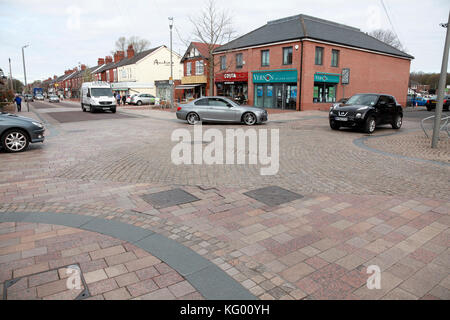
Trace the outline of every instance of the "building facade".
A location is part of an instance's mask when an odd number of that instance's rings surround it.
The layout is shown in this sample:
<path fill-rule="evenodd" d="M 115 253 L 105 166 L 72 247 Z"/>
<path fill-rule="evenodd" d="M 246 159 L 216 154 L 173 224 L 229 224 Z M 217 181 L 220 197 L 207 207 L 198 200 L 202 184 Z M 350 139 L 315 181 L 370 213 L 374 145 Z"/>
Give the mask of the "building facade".
<path fill-rule="evenodd" d="M 243 94 L 248 104 L 268 108 L 299 110 L 328 110 L 331 103 L 358 93 L 370 92 L 392 94 L 402 106 L 406 106 L 411 56 L 392 47 L 366 34 L 355 28 L 316 18 L 303 15 L 299 15 L 269 22 L 264 26 L 214 50 L 216 92 L 232 98 Z"/>

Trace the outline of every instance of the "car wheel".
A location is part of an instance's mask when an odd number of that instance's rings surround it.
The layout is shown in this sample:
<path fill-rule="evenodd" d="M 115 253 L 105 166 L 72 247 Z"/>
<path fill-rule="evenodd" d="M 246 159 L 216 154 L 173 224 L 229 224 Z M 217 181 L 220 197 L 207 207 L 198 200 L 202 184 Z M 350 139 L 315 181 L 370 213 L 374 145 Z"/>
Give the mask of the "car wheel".
<path fill-rule="evenodd" d="M 243 122 L 247 125 L 253 125 L 255 124 L 257 120 L 255 115 L 253 113 L 249 112 L 243 115 Z"/>
<path fill-rule="evenodd" d="M 139 106 L 143 105 L 142 104 L 142 101 L 138 101 L 137 104 Z"/>
<path fill-rule="evenodd" d="M 84 104 L 82 104 L 81 107 L 83 112 L 86 112 L 86 107 L 85 109 Z"/>
<path fill-rule="evenodd" d="M 330 122 L 330 126 L 332 130 L 339 130 L 340 128 L 340 126 L 336 121 L 332 120 Z"/>
<path fill-rule="evenodd" d="M 29 144 L 29 140 L 28 135 L 23 131 L 18 129 L 14 129 L 8 131 L 2 136 L 1 143 L 4 149 L 8 152 L 14 153 L 23 151 L 27 148 Z"/>
<path fill-rule="evenodd" d="M 197 113 L 193 112 L 187 115 L 186 119 L 188 123 L 188 124 L 193 125 L 197 124 L 200 120 L 200 119 Z"/>
<path fill-rule="evenodd" d="M 400 129 L 402 125 L 402 116 L 400 115 L 396 115 L 392 123 L 392 128 L 395 129 Z"/>
<path fill-rule="evenodd" d="M 90 113 L 94 113 L 95 112 L 95 108 L 91 105 L 90 106 L 90 111 L 89 109 Z"/>
<path fill-rule="evenodd" d="M 111 111 L 112 113 L 116 113 L 116 108 L 112 108 Z"/>
<path fill-rule="evenodd" d="M 427 111 L 432 111 L 432 108 L 428 106 L 426 107 L 427 109 Z"/>
<path fill-rule="evenodd" d="M 374 117 L 373 116 L 369 116 L 366 121 L 365 125 L 364 130 L 366 133 L 371 134 L 375 131 L 376 125 L 376 121 Z"/>

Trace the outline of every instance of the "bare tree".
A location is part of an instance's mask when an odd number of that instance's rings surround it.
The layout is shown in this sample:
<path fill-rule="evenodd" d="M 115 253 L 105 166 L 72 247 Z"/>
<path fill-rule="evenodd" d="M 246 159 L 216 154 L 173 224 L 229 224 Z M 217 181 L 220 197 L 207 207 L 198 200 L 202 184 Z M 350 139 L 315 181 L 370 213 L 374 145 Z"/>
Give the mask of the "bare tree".
<path fill-rule="evenodd" d="M 218 9 L 216 4 L 216 0 L 207 0 L 205 7 L 199 14 L 198 16 L 189 18 L 194 29 L 193 35 L 194 39 L 192 40 L 206 44 L 208 49 L 208 60 L 207 67 L 209 78 L 209 94 L 214 96 L 214 69 L 217 63 L 214 60 L 213 50 L 219 45 L 231 40 L 235 33 L 234 28 L 233 30 L 231 15 L 226 11 Z"/>
<path fill-rule="evenodd" d="M 82 82 L 91 82 L 96 80 L 94 75 L 91 71 L 90 68 L 86 68 L 82 76 Z"/>
<path fill-rule="evenodd" d="M 127 49 L 129 45 L 132 45 L 134 49 L 135 53 L 139 53 L 148 49 L 149 49 L 151 42 L 146 39 L 141 39 L 140 37 L 136 36 L 132 36 L 127 39 L 127 38 L 122 36 L 122 37 L 117 38 L 119 39 L 115 42 L 115 49 L 110 53 L 113 54 L 117 51 L 122 51 L 126 52 Z"/>
<path fill-rule="evenodd" d="M 405 51 L 406 49 L 402 44 L 395 33 L 389 30 L 379 29 L 377 29 L 370 32 L 369 35 L 393 47 L 401 51 Z"/>

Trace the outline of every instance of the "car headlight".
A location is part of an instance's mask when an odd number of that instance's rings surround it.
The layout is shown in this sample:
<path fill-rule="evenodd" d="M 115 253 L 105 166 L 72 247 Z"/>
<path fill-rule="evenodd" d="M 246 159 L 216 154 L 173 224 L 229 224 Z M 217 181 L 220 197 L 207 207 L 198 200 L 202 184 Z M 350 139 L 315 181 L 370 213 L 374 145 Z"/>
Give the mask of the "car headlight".
<path fill-rule="evenodd" d="M 43 125 L 41 123 L 35 122 L 33 122 L 31 123 L 40 128 L 43 128 Z"/>
<path fill-rule="evenodd" d="M 363 116 L 362 115 L 361 113 L 357 113 L 356 116 L 357 119 L 359 119 Z"/>

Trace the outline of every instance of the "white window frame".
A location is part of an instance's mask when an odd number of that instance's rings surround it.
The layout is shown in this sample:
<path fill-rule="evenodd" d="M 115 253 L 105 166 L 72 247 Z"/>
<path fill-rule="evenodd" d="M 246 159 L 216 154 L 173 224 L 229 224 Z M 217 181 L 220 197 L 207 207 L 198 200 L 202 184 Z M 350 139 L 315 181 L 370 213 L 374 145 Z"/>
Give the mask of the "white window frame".
<path fill-rule="evenodd" d="M 196 60 L 196 75 L 203 75 L 204 73 L 204 62 L 202 60 L 198 60 L 197 62 Z"/>
<path fill-rule="evenodd" d="M 186 65 L 186 74 L 187 76 L 191 76 L 192 71 L 192 67 L 191 62 L 188 62 Z"/>

